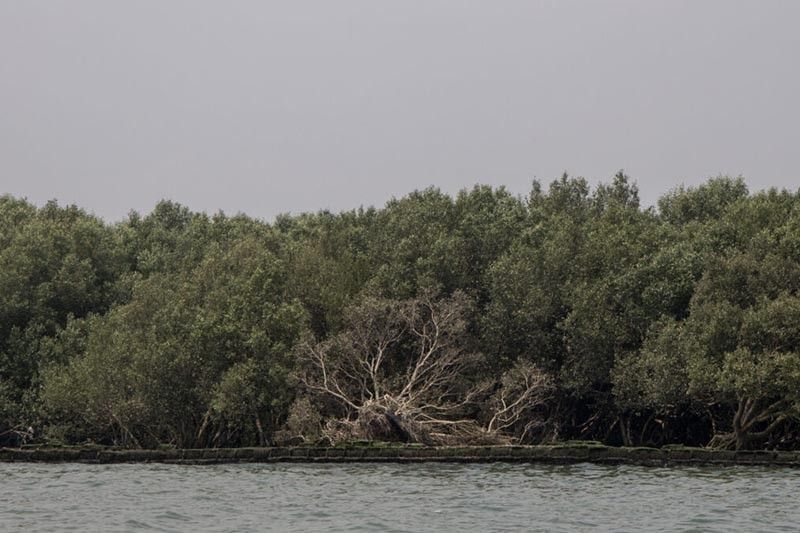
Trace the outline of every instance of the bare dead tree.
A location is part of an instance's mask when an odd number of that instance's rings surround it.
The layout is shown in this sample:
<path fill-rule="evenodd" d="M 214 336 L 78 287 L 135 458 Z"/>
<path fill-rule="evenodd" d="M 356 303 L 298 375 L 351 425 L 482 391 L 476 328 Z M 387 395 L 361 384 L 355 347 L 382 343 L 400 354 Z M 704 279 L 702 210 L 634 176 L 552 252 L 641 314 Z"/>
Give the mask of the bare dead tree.
<path fill-rule="evenodd" d="M 518 370 L 500 383 L 497 407 L 487 427 L 479 425 L 474 414 L 499 386 L 487 380 L 477 384 L 471 379 L 480 357 L 465 345 L 469 299 L 459 291 L 450 297 L 436 300 L 430 295 L 404 301 L 369 298 L 347 312 L 347 329 L 338 335 L 321 343 L 304 343 L 299 351 L 306 367 L 300 378 L 308 390 L 327 396 L 342 410 L 342 416 L 329 422 L 326 427 L 327 436 L 333 441 L 355 439 L 401 440 L 431 444 L 484 441 L 507 441 L 500 436 L 542 401 L 545 381 L 531 366 Z"/>
<path fill-rule="evenodd" d="M 489 408 L 492 415 L 485 427 L 488 433 L 498 432 L 513 435 L 518 442 L 525 442 L 532 432 L 544 424 L 545 419 L 539 411 L 552 397 L 555 387 L 552 378 L 530 362 L 520 361 L 501 377 L 498 389 L 490 400 Z"/>

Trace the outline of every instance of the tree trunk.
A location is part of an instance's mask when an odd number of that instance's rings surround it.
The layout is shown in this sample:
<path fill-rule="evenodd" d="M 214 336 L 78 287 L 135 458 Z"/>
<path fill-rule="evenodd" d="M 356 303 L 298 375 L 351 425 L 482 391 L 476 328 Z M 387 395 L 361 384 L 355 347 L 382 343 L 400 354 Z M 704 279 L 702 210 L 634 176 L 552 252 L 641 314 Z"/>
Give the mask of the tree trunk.
<path fill-rule="evenodd" d="M 762 408 L 758 408 L 760 401 L 752 398 L 740 397 L 738 403 L 737 410 L 733 418 L 732 432 L 727 434 L 715 434 L 709 443 L 708 447 L 719 447 L 724 448 L 733 446 L 737 450 L 743 450 L 766 438 L 782 424 L 786 417 L 786 401 L 782 399 Z M 767 423 L 767 427 L 760 431 L 753 431 L 756 426 Z"/>
<path fill-rule="evenodd" d="M 619 418 L 619 422 L 620 432 L 622 437 L 623 445 L 624 446 L 628 447 L 633 445 L 633 441 L 631 437 L 630 419 L 620 414 Z"/>
<path fill-rule="evenodd" d="M 264 434 L 263 428 L 258 414 L 255 414 L 255 424 L 257 429 L 259 442 L 259 446 L 266 446 L 266 440 Z"/>

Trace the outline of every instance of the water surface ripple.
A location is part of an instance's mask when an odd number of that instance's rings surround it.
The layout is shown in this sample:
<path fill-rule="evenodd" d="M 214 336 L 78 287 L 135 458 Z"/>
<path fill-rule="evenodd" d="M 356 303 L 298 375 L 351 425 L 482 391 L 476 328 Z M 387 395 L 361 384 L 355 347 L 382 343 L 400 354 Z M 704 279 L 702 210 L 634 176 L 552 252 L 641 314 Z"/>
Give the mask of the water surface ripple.
<path fill-rule="evenodd" d="M 0 463 L 0 530 L 47 531 L 439 531 L 578 531 L 585 530 L 642 531 L 797 531 L 800 525 L 797 495 L 800 488 L 800 470 L 751 467 L 681 467 L 659 468 L 632 466 L 492 464 L 271 464 L 196 466 L 138 464 L 107 465 Z"/>

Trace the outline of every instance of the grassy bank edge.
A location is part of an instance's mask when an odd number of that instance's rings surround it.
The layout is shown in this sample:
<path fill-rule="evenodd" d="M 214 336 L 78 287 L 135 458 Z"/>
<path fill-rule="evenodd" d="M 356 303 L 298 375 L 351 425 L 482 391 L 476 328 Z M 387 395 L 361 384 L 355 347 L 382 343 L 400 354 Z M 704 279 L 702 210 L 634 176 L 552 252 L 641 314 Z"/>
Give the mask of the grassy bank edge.
<path fill-rule="evenodd" d="M 413 445 L 353 445 L 329 447 L 296 446 L 282 447 L 197 449 L 165 449 L 143 450 L 117 449 L 91 446 L 67 447 L 0 448 L 0 462 L 66 462 L 98 464 L 129 463 L 215 464 L 224 463 L 319 462 L 397 462 L 404 463 L 427 462 L 461 462 L 465 463 L 520 462 L 565 464 L 585 462 L 604 464 L 627 464 L 656 466 L 679 465 L 747 465 L 800 467 L 800 451 L 732 451 L 685 447 L 646 448 L 642 447 L 613 447 L 596 444 L 558 444 L 560 445 L 424 447 Z"/>

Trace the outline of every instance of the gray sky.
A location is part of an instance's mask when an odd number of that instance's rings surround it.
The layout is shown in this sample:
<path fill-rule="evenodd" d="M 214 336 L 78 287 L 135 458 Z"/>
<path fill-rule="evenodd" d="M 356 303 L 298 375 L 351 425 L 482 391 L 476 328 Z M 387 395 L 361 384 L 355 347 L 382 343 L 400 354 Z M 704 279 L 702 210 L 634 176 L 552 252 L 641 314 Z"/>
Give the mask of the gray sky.
<path fill-rule="evenodd" d="M 132 208 L 147 213 L 160 198 L 171 198 L 197 210 L 239 212 L 270 219 L 277 213 L 381 205 L 391 197 L 433 184 L 451 193 L 476 183 L 503 184 L 515 193 L 526 194 L 534 176 L 548 182 L 563 172 L 607 181 L 620 167 L 637 180 L 646 204 L 680 183 L 691 185 L 718 174 L 744 175 L 752 189 L 774 186 L 796 189 L 800 183 L 800 1 L 782 1 L 457 1 L 224 1 L 0 0 L 0 190 L 41 203 L 52 198 L 79 205 L 110 220 L 119 220 Z"/>

